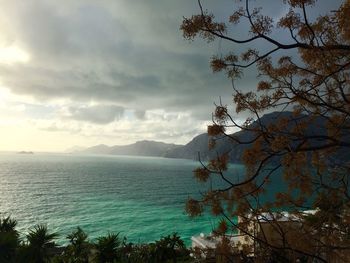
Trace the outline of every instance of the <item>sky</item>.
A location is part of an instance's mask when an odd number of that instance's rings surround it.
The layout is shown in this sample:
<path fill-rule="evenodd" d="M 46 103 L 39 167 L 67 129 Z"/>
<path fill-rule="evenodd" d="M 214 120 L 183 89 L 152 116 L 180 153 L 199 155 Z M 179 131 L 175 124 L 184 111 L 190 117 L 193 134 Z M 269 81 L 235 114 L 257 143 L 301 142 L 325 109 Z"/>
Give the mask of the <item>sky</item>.
<path fill-rule="evenodd" d="M 174 143 L 185 144 L 195 136 L 206 131 L 207 125 L 211 123 L 211 114 L 214 109 L 214 103 L 222 99 L 224 103 L 232 104 L 232 83 L 222 74 L 213 74 L 209 66 L 210 57 L 225 49 L 238 48 L 219 41 L 208 43 L 202 40 L 189 41 L 184 39 L 179 28 L 183 19 L 199 12 L 196 0 L 56 0 L 0 0 L 0 151 L 12 150 L 51 151 L 62 151 L 73 146 L 90 146 L 98 144 L 123 145 L 142 140 L 152 140 Z M 237 0 L 221 0 L 215 1 L 203 0 L 204 6 L 218 17 L 227 19 Z M 287 11 L 283 5 L 274 1 L 267 1 L 266 12 L 277 18 Z M 255 88 L 256 76 L 255 71 L 248 71 L 245 78 L 239 82 L 239 89 L 246 90 Z M 328 6 L 330 1 L 324 0 L 322 6 Z"/>

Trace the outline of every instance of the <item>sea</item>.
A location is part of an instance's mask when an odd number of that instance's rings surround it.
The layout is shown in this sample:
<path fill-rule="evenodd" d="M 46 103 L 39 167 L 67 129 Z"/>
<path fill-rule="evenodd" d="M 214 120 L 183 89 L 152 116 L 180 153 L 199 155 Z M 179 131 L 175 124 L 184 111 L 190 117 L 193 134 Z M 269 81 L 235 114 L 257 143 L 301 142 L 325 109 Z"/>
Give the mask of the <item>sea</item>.
<path fill-rule="evenodd" d="M 209 234 L 217 224 L 220 219 L 212 216 L 208 213 L 196 218 L 190 218 L 185 212 L 185 202 L 190 197 L 198 197 L 206 190 L 213 186 L 213 182 L 200 183 L 193 177 L 193 170 L 202 165 L 198 162 L 192 160 L 142 157 L 100 155 L 49 154 L 0 154 L 0 216 L 10 216 L 18 221 L 18 229 L 23 236 L 37 224 L 46 224 L 51 232 L 59 233 L 57 243 L 61 245 L 67 244 L 66 236 L 79 226 L 88 234 L 91 241 L 109 233 L 119 233 L 120 237 L 126 237 L 128 242 L 139 243 L 152 242 L 175 232 L 189 245 L 191 236 L 202 233 Z M 235 173 L 242 173 L 244 169 L 242 165 L 233 165 L 230 169 Z"/>

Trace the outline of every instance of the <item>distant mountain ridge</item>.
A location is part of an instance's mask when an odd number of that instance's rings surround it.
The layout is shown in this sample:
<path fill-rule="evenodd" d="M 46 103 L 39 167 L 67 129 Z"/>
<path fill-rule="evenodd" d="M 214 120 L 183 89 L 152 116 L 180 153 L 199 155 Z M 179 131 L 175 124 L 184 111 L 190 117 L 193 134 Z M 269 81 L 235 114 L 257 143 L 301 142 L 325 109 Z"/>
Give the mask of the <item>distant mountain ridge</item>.
<path fill-rule="evenodd" d="M 196 137 L 186 145 L 180 148 L 175 149 L 167 153 L 164 157 L 171 158 L 181 158 L 197 160 L 200 158 L 202 160 L 209 160 L 215 158 L 219 154 L 228 153 L 230 162 L 235 163 L 240 163 L 243 152 L 251 146 L 250 144 L 239 144 L 234 142 L 233 140 L 226 136 L 222 136 L 219 138 L 217 138 L 215 146 L 213 149 L 209 149 L 208 144 L 210 139 L 207 132 Z M 261 123 L 265 125 L 275 122 L 278 118 L 283 117 L 290 117 L 292 113 L 290 112 L 274 112 L 272 113 L 266 114 L 260 118 Z M 231 134 L 232 137 L 236 137 L 240 141 L 248 141 L 254 137 L 253 133 L 248 131 L 241 131 Z M 256 123 L 251 124 L 256 126 Z"/>
<path fill-rule="evenodd" d="M 190 142 L 185 145 L 179 145 L 147 140 L 137 142 L 133 144 L 121 146 L 109 146 L 102 144 L 87 148 L 79 151 L 75 151 L 75 153 L 92 154 L 130 155 L 139 156 L 149 156 L 170 158 L 187 159 L 198 160 L 199 158 L 204 161 L 214 158 L 219 154 L 228 153 L 230 162 L 235 163 L 240 163 L 243 152 L 252 145 L 248 144 L 237 144 L 231 139 L 224 136 L 216 141 L 215 149 L 209 149 L 208 144 L 210 139 L 207 133 L 203 133 L 193 138 Z M 260 118 L 260 122 L 264 125 L 268 125 L 276 121 L 280 118 L 292 118 L 292 112 L 275 112 L 266 114 Z M 318 134 L 327 133 L 324 120 L 318 119 L 307 128 L 306 133 L 309 134 Z M 254 135 L 251 131 L 242 131 L 242 130 L 230 135 L 235 137 L 240 141 L 248 141 L 252 139 Z M 349 160 L 347 149 L 343 149 L 339 151 L 337 159 L 345 160 Z M 311 143 L 320 144 L 319 140 Z M 252 126 L 257 125 L 257 123 L 253 121 Z M 348 135 L 346 137 L 350 142 L 350 136 Z"/>
<path fill-rule="evenodd" d="M 144 141 L 139 141 L 133 144 L 125 145 L 121 145 L 109 146 L 102 144 L 75 151 L 72 151 L 72 153 L 89 154 L 101 154 L 120 155 L 143 156 L 147 156 L 160 157 L 165 156 L 168 152 L 184 145 L 170 144 L 162 142 L 152 141 L 142 140 Z"/>
<path fill-rule="evenodd" d="M 227 153 L 229 157 L 229 161 L 233 163 L 241 163 L 242 156 L 245 150 L 251 147 L 251 144 L 239 144 L 235 142 L 230 138 L 226 136 L 222 136 L 221 138 L 217 138 L 215 147 L 212 149 L 208 148 L 209 137 L 206 133 L 195 137 L 194 139 L 184 146 L 175 149 L 166 153 L 164 157 L 173 158 L 181 158 L 198 160 L 200 156 L 200 160 L 210 160 L 222 154 Z M 292 128 L 299 120 L 295 119 L 292 112 L 274 112 L 263 115 L 260 119 L 262 125 L 267 126 L 276 122 L 281 118 L 294 119 L 290 126 L 286 128 L 287 130 Z M 317 117 L 319 118 L 310 119 L 309 126 L 304 130 L 305 135 L 327 135 L 326 120 L 325 118 Z M 333 156 L 328 156 L 325 160 L 330 161 L 334 164 L 348 162 L 350 161 L 350 156 L 347 147 L 340 147 Z M 244 130 L 242 130 L 229 135 L 236 138 L 239 141 L 251 141 L 255 136 L 253 132 Z M 314 139 L 310 139 L 309 142 L 310 145 L 318 146 L 326 143 L 325 141 Z M 340 135 L 344 141 L 350 142 L 350 134 L 345 133 Z M 305 115 L 299 116 L 303 121 L 308 120 L 309 116 Z M 251 127 L 257 126 L 258 122 L 252 122 Z M 272 160 L 275 161 L 279 161 L 278 156 Z"/>
<path fill-rule="evenodd" d="M 147 140 L 135 142 L 137 143 L 121 146 L 109 146 L 102 144 L 94 146 L 78 151 L 73 151 L 74 153 L 91 154 L 131 155 L 134 156 L 149 156 L 170 158 L 187 159 L 198 160 L 200 155 L 201 160 L 208 160 L 215 157 L 218 154 L 229 153 L 230 158 L 230 162 L 238 163 L 241 161 L 241 157 L 245 149 L 249 148 L 249 145 L 241 145 L 233 143 L 228 137 L 224 137 L 217 141 L 214 149 L 209 149 L 208 145 L 209 137 L 207 133 L 203 133 L 193 138 L 190 142 L 185 145 L 179 145 Z M 261 119 L 263 123 L 267 124 L 272 122 L 282 115 L 287 116 L 291 114 L 287 112 L 276 112 L 264 115 Z M 241 140 L 247 140 L 253 135 L 246 131 L 240 131 L 231 135 L 236 136 Z"/>

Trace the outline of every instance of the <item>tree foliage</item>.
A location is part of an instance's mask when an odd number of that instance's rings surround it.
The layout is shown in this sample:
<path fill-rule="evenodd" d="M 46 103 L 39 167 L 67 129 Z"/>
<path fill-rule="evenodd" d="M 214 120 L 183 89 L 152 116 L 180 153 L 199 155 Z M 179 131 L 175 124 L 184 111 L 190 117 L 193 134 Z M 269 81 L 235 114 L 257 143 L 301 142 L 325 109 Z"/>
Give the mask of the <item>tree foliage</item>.
<path fill-rule="evenodd" d="M 61 263 L 97 263 L 101 262 L 105 263 L 109 262 L 114 263 L 142 263 L 147 262 L 154 263 L 177 262 L 193 262 L 193 258 L 190 257 L 190 252 L 186 247 L 182 239 L 175 233 L 161 238 L 152 243 L 136 244 L 128 243 L 125 236 L 122 241 L 118 234 L 109 233 L 105 236 L 101 236 L 94 241 L 90 241 L 86 232 L 79 227 L 66 236 L 69 244 L 65 246 L 59 246 L 53 241 L 59 237 L 58 235 L 49 231 L 46 225 L 37 225 L 30 229 L 25 239 L 21 241 L 19 237 L 20 233 L 16 229 L 17 221 L 9 217 L 0 218 L 0 263 L 24 263 L 33 262 L 38 263 L 42 262 Z"/>
<path fill-rule="evenodd" d="M 117 261 L 119 255 L 118 253 L 118 249 L 121 243 L 120 239 L 118 238 L 119 234 L 116 234 L 110 233 L 106 236 L 103 236 L 98 238 L 95 246 L 96 252 L 96 262 L 103 263 L 112 263 Z"/>
<path fill-rule="evenodd" d="M 92 246 L 89 242 L 88 240 L 88 236 L 80 227 L 76 227 L 78 228 L 66 237 L 69 241 L 71 243 L 67 246 L 65 256 L 66 254 L 67 261 L 73 263 L 87 263 L 89 258 L 90 252 Z"/>
<path fill-rule="evenodd" d="M 14 260 L 16 253 L 17 248 L 20 242 L 19 237 L 19 235 L 16 229 L 17 223 L 17 221 L 12 219 L 8 216 L 7 217 L 1 218 L 0 219 L 0 262 L 14 262 Z"/>
<path fill-rule="evenodd" d="M 54 240 L 57 239 L 58 235 L 57 233 L 50 233 L 46 225 L 38 224 L 32 228 L 26 236 L 28 243 L 24 248 L 25 254 L 24 252 L 25 257 L 22 259 L 28 262 L 42 263 L 47 262 L 50 257 L 50 249 L 54 249 L 56 246 Z"/>
<path fill-rule="evenodd" d="M 202 182 L 218 176 L 225 182 L 226 187 L 208 190 L 201 199 L 188 199 L 187 210 L 192 216 L 201 214 L 205 206 L 209 206 L 214 215 L 223 215 L 231 226 L 227 231 L 235 229 L 248 236 L 260 249 L 255 253 L 256 257 L 267 258 L 282 257 L 286 260 L 304 259 L 328 262 L 334 257 L 341 262 L 350 262 L 350 192 L 349 179 L 350 165 L 349 160 L 350 132 L 350 0 L 345 0 L 339 7 L 315 18 L 309 15 L 311 8 L 317 11 L 319 3 L 315 0 L 284 0 L 287 12 L 276 21 L 272 17 L 265 15 L 262 8 L 250 8 L 251 0 L 235 1 L 237 7 L 225 21 L 217 21 L 214 15 L 206 10 L 198 0 L 200 14 L 184 19 L 181 28 L 184 38 L 191 40 L 198 37 L 211 41 L 218 39 L 232 43 L 234 48 L 243 51 L 238 53 L 230 52 L 213 56 L 210 63 L 213 72 L 225 72 L 232 81 L 234 90 L 233 99 L 236 112 L 230 112 L 227 106 L 220 103 L 213 114 L 213 124 L 208 127 L 208 134 L 212 136 L 214 142 L 224 136 L 229 137 L 233 144 L 245 144 L 250 146 L 241 156 L 246 169 L 244 177 L 240 177 L 227 171 L 229 159 L 225 153 L 195 171 L 195 176 Z M 252 221 L 259 224 L 262 213 L 268 213 L 270 225 L 278 235 L 279 243 L 273 242 L 263 234 L 252 234 L 249 230 Z M 244 76 L 244 68 L 256 67 L 258 82 L 254 91 L 243 91 L 234 86 L 234 80 Z M 281 210 L 287 210 L 298 219 L 298 228 L 286 230 L 280 223 Z M 267 190 L 271 188 L 271 183 L 282 178 L 287 186 L 286 189 L 275 189 L 275 196 L 266 201 Z M 250 134 L 246 140 L 227 132 L 234 126 Z M 278 118 L 271 122 L 262 121 L 262 114 L 279 110 Z M 248 26 L 247 37 L 236 29 L 240 25 Z M 235 116 L 249 116 L 244 123 L 237 122 Z M 301 211 L 314 209 L 316 213 L 306 215 Z M 235 219 L 238 215 L 242 220 L 238 223 Z"/>

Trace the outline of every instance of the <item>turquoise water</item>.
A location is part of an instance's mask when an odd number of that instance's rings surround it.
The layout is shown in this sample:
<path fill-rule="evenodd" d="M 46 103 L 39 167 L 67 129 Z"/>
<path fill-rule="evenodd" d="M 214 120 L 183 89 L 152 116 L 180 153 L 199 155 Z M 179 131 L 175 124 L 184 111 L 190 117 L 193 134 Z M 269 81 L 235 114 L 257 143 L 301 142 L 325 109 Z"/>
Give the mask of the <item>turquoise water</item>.
<path fill-rule="evenodd" d="M 192 171 L 200 164 L 189 160 L 138 157 L 112 156 L 45 155 L 41 154 L 29 155 L 11 154 L 0 154 L 0 213 L 10 215 L 18 220 L 18 229 L 25 234 L 30 227 L 38 223 L 46 223 L 51 230 L 60 233 L 59 243 L 64 245 L 66 235 L 79 225 L 89 234 L 91 240 L 112 231 L 126 237 L 132 242 L 150 242 L 158 239 L 162 236 L 176 232 L 189 244 L 191 235 L 197 235 L 202 232 L 209 233 L 213 228 L 218 220 L 207 215 L 194 219 L 189 218 L 184 211 L 184 205 L 188 196 L 198 196 L 199 192 L 210 186 L 199 184 L 193 177 Z M 235 169 L 242 170 L 242 166 L 235 166 Z"/>

